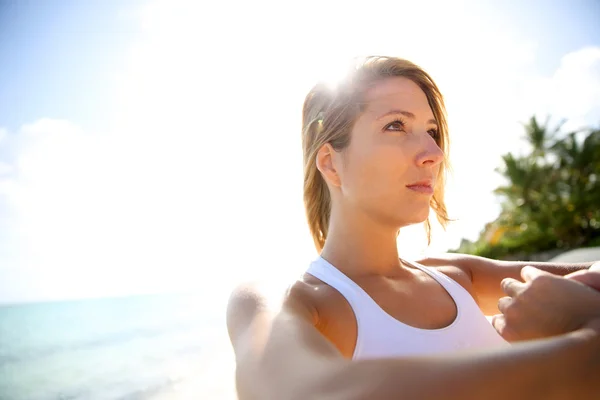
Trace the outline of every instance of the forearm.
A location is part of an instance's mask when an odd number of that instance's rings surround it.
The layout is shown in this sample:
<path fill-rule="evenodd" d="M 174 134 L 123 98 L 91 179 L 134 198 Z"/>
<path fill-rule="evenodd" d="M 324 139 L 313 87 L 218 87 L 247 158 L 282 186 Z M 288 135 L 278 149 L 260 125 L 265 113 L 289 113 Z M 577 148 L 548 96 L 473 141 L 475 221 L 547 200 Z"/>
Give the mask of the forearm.
<path fill-rule="evenodd" d="M 600 392 L 600 381 L 596 378 L 600 373 L 600 319 L 594 329 L 581 329 L 566 335 L 540 341 L 525 342 L 496 350 L 442 356 L 350 361 L 343 358 L 331 343 L 326 340 L 313 328 L 303 329 L 304 322 L 289 321 L 274 329 L 248 329 L 236 346 L 238 395 L 240 399 L 302 399 L 321 398 L 331 400 L 357 400 L 377 398 L 444 399 L 552 399 L 593 398 L 588 394 Z M 285 317 L 279 317 L 274 324 L 285 321 Z"/>
<path fill-rule="evenodd" d="M 301 329 L 307 322 L 296 320 L 290 321 L 286 314 L 281 314 L 275 320 L 271 329 L 266 330 L 248 329 L 245 346 L 239 346 L 236 355 L 237 360 L 236 377 L 237 392 L 239 400 L 288 399 L 296 399 L 295 395 L 306 390 L 310 393 L 315 393 L 315 383 L 322 377 L 337 369 L 338 365 L 346 365 L 344 359 L 333 345 L 314 329 Z M 294 344 L 290 345 L 289 337 L 295 337 Z M 301 335 L 297 335 L 299 331 L 303 331 Z M 257 345 L 257 340 L 261 342 Z"/>
<path fill-rule="evenodd" d="M 480 257 L 468 256 L 470 257 L 459 257 L 454 261 L 459 267 L 467 271 L 471 274 L 474 292 L 476 295 L 481 309 L 486 315 L 490 315 L 498 313 L 497 304 L 499 299 L 505 295 L 501 287 L 502 280 L 509 278 L 518 280 L 522 280 L 521 273 L 523 267 L 528 266 L 532 266 L 536 268 L 559 276 L 563 276 L 582 271 L 588 270 L 593 263 L 589 262 L 585 263 L 555 263 L 537 262 L 505 261 L 493 260 Z"/>
<path fill-rule="evenodd" d="M 503 350 L 434 358 L 371 360 L 360 361 L 347 364 L 332 375 L 324 377 L 318 398 L 339 399 L 403 398 L 418 399 L 501 399 L 555 399 L 590 398 L 600 388 L 597 382 L 600 342 L 597 332 L 581 330 L 562 337 L 518 344 Z"/>
<path fill-rule="evenodd" d="M 542 262 L 507 261 L 503 261 L 502 264 L 506 267 L 514 269 L 518 271 L 525 266 L 532 266 L 539 269 L 556 275 L 563 276 L 579 271 L 589 269 L 594 262 L 572 263 L 564 263 Z M 515 278 L 519 278 L 519 276 L 515 276 Z"/>

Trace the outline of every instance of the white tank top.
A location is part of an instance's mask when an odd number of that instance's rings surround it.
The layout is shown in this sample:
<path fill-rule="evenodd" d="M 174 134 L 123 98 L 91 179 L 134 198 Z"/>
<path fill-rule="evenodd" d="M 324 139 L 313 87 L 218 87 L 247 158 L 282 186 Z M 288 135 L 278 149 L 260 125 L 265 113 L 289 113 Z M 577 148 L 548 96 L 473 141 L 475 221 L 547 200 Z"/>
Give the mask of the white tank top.
<path fill-rule="evenodd" d="M 425 267 L 414 263 L 409 264 L 427 273 L 447 291 L 454 301 L 457 309 L 456 319 L 449 326 L 439 329 L 420 329 L 402 323 L 387 313 L 358 285 L 322 257 L 312 262 L 307 272 L 337 290 L 349 303 L 354 313 L 357 324 L 357 339 L 352 359 L 379 358 L 438 354 L 463 350 L 489 348 L 510 345 L 495 330 L 481 311 L 469 292 L 452 279 L 432 268 Z"/>

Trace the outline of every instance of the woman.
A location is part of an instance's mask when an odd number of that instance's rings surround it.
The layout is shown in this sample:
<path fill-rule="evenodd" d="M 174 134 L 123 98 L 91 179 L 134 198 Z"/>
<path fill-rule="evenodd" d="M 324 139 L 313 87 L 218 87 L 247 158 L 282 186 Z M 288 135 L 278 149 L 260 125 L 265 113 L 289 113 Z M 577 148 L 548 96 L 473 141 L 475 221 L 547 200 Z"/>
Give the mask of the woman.
<path fill-rule="evenodd" d="M 487 398 L 589 398 L 600 389 L 600 364 L 600 294 L 584 285 L 549 273 L 565 275 L 590 266 L 537 264 L 539 269 L 523 268 L 525 283 L 516 282 L 524 265 L 459 255 L 428 259 L 413 264 L 399 257 L 396 241 L 400 228 L 425 221 L 427 228 L 430 207 L 442 224 L 448 220 L 443 198 L 448 139 L 443 98 L 431 77 L 416 65 L 401 59 L 376 57 L 365 60 L 336 88 L 318 84 L 306 97 L 303 111 L 304 197 L 309 226 L 320 255 L 310 266 L 303 278 L 292 285 L 280 302 L 272 303 L 260 288 L 245 285 L 233 292 L 228 309 L 228 328 L 237 359 L 237 383 L 240 399 L 316 399 L 426 398 L 472 399 Z M 509 296 L 499 303 L 506 314 L 494 320 L 505 339 L 495 331 L 483 315 L 497 313 L 498 300 L 505 295 L 500 284 L 506 278 L 504 288 Z M 560 333 L 555 338 L 510 345 L 507 340 L 547 336 Z M 528 323 L 534 319 L 529 313 L 537 314 L 538 327 L 532 330 Z M 584 281 L 586 273 L 579 273 L 574 278 Z M 549 313 L 561 318 L 541 318 Z"/>

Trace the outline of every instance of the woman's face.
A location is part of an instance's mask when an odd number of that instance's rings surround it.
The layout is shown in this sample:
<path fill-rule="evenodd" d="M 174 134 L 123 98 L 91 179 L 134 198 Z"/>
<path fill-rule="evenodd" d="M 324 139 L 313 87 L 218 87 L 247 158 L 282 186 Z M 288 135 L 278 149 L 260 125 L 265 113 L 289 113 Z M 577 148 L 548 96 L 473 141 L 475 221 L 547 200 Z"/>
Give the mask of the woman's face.
<path fill-rule="evenodd" d="M 366 92 L 367 106 L 356 122 L 351 133 L 350 145 L 343 151 L 336 155 L 336 167 L 339 177 L 339 186 L 344 202 L 360 208 L 370 216 L 390 226 L 399 227 L 422 222 L 428 217 L 429 206 L 438 175 L 439 165 L 445 156 L 436 142 L 438 131 L 435 119 L 424 92 L 411 80 L 399 76 L 378 82 Z"/>

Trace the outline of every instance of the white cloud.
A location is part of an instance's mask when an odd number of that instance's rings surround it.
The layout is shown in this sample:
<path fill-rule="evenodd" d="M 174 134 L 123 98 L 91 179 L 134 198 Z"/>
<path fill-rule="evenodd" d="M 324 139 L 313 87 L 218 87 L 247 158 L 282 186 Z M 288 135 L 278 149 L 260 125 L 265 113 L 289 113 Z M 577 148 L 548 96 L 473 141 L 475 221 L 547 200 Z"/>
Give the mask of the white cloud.
<path fill-rule="evenodd" d="M 4 176 L 9 174 L 13 171 L 13 167 L 9 164 L 8 163 L 0 162 L 0 179 Z M 1 179 L 0 181 L 1 183 Z"/>
<path fill-rule="evenodd" d="M 519 108 L 526 110 L 531 110 L 530 114 L 537 114 L 542 120 L 551 115 L 554 120 L 567 119 L 566 129 L 575 129 L 580 127 L 598 124 L 600 120 L 600 47 L 586 47 L 570 53 L 563 56 L 557 69 L 551 76 L 532 76 L 521 82 Z"/>

